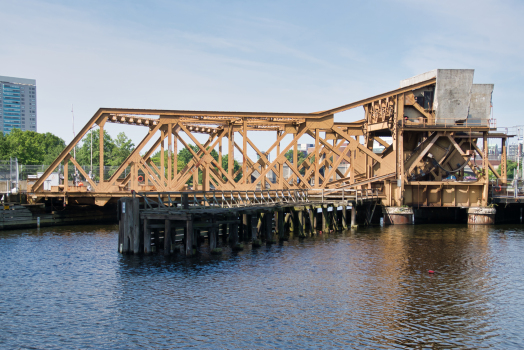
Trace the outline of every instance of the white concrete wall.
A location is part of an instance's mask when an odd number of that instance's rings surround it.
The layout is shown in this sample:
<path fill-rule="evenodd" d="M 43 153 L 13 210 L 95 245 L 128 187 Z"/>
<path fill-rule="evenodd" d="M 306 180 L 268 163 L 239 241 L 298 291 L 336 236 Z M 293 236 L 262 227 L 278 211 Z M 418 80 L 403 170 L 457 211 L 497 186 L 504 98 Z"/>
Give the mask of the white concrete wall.
<path fill-rule="evenodd" d="M 472 86 L 470 106 L 469 108 L 468 119 L 483 121 L 484 123 L 490 118 L 491 112 L 491 103 L 492 93 L 494 88 L 494 84 L 473 84 Z"/>
<path fill-rule="evenodd" d="M 437 124 L 439 121 L 448 123 L 452 120 L 464 120 L 468 117 L 469 107 L 471 99 L 471 91 L 473 83 L 474 69 L 438 69 L 435 95 L 433 108 L 435 108 Z"/>

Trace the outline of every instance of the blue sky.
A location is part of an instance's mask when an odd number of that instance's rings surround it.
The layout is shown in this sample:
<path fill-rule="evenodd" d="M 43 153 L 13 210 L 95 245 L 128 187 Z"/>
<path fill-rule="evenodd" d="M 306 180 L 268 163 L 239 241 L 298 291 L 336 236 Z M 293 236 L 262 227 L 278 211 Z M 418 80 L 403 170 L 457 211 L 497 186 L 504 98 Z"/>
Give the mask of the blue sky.
<path fill-rule="evenodd" d="M 399 80 L 436 68 L 475 68 L 475 83 L 494 83 L 494 115 L 500 127 L 524 124 L 520 104 L 524 90 L 524 39 L 524 1 L 418 1 L 404 0 L 382 1 L 72 1 L 0 1 L 0 19 L 3 29 L 0 51 L 0 75 L 37 79 L 38 90 L 38 131 L 52 132 L 68 141 L 72 140 L 70 104 L 74 104 L 77 131 L 101 107 L 252 111 L 310 112 L 324 110 L 398 87 Z M 341 115 L 339 119 L 354 120 L 362 115 L 362 108 L 357 111 Z M 141 140 L 143 130 L 124 129 L 136 141 Z M 112 126 L 108 130 L 115 136 L 119 127 Z"/>

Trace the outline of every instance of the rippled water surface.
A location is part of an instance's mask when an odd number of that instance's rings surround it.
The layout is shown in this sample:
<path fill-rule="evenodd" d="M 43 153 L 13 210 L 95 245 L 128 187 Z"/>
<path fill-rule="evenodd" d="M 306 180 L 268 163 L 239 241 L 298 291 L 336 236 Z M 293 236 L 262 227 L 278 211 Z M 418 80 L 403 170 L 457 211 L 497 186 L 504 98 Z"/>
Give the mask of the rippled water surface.
<path fill-rule="evenodd" d="M 117 253 L 117 226 L 87 226 L 18 231 L 0 232 L 0 346 L 4 348 L 213 348 L 430 348 L 524 348 L 524 238 L 524 226 L 469 227 L 468 226 L 424 226 L 364 228 L 336 235 L 328 235 L 235 253 L 227 251 L 220 257 L 210 256 L 204 251 L 199 257 L 190 260 L 155 256 L 122 256 Z M 434 275 L 427 274 L 429 269 L 436 271 Z"/>

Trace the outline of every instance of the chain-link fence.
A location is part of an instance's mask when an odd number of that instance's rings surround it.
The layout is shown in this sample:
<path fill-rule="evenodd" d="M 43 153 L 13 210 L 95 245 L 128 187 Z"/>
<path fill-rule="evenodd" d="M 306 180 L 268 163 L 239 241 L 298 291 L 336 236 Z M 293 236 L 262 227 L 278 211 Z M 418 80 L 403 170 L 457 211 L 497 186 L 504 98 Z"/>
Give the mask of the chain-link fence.
<path fill-rule="evenodd" d="M 18 164 L 17 158 L 12 158 L 9 160 L 0 160 L 0 194 L 23 192 L 27 192 L 27 185 L 33 183 L 42 176 L 45 171 L 49 168 L 49 165 L 30 165 Z M 44 189 L 49 190 L 51 186 L 62 184 L 64 180 L 64 167 L 61 163 L 53 172 L 44 183 Z M 88 182 L 86 178 L 79 169 L 78 169 L 70 162 L 68 166 L 68 182 L 72 187 L 76 183 L 82 182 L 86 183 Z M 81 166 L 82 170 L 97 184 L 100 180 L 100 166 L 88 166 Z M 118 170 L 119 166 L 103 166 L 103 173 L 104 180 L 108 180 Z M 130 167 L 126 167 L 122 172 L 118 178 L 123 179 L 130 173 Z"/>

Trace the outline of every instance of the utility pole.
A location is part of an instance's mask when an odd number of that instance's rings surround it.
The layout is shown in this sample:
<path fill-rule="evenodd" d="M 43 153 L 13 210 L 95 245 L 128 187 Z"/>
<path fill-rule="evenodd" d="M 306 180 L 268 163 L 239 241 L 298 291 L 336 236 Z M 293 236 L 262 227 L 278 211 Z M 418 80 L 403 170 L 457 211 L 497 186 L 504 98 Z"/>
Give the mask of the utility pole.
<path fill-rule="evenodd" d="M 73 103 L 72 106 L 72 111 L 71 109 L 72 117 L 72 124 L 73 138 L 77 137 L 76 136 L 74 124 L 74 118 Z M 77 178 L 78 174 L 78 170 L 76 166 L 75 165 L 74 180 L 74 184 L 76 187 Z M 75 147 L 73 149 L 73 157 L 76 161 L 76 144 Z"/>

